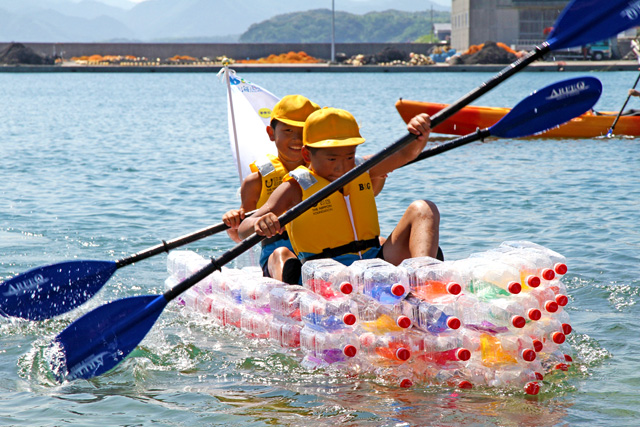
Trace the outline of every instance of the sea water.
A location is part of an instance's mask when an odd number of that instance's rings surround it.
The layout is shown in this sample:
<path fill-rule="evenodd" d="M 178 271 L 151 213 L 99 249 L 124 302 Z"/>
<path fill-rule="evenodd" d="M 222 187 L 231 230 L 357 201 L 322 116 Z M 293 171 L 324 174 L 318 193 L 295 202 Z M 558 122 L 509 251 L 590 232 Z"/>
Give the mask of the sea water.
<path fill-rule="evenodd" d="M 638 304 L 640 235 L 638 216 L 640 205 L 640 148 L 638 139 L 617 137 L 610 139 L 487 139 L 392 172 L 378 200 L 382 233 L 389 234 L 411 200 L 430 199 L 438 205 L 441 214 L 440 243 L 447 259 L 460 259 L 510 240 L 531 240 L 565 255 L 570 269 L 564 279 L 570 301 L 567 308 L 574 331 L 568 338 L 575 351 L 575 362 L 565 378 L 534 397 L 491 390 L 456 390 L 432 385 L 403 390 L 369 377 L 362 378 L 305 369 L 295 357 L 183 313 L 171 303 L 146 338 L 125 362 L 99 378 L 56 385 L 46 368 L 44 353 L 49 341 L 80 315 L 104 303 L 127 296 L 161 293 L 167 275 L 165 254 L 119 269 L 98 295 L 77 310 L 41 323 L 0 318 L 0 425 L 25 426 L 96 425 L 155 425 L 178 426 L 215 425 L 468 425 L 638 425 L 640 397 Z M 115 260 L 220 221 L 223 212 L 238 205 L 239 182 L 229 147 L 225 86 L 211 73 L 66 73 L 56 74 L 0 73 L 0 280 L 34 267 L 71 259 Z M 358 148 L 359 154 L 373 154 L 407 132 L 393 105 L 398 98 L 451 103 L 493 76 L 489 73 L 238 73 L 280 96 L 300 92 L 319 104 L 347 109 L 357 118 L 367 142 Z M 534 90 L 562 79 L 590 73 L 603 80 L 604 92 L 595 109 L 618 111 L 637 75 L 633 72 L 562 73 L 555 72 L 522 72 L 476 101 L 476 105 L 511 107 Z M 204 256 L 215 256 L 233 245 L 223 232 L 187 246 Z M 640 108 L 634 97 L 627 107 Z M 435 143 L 448 138 L 434 134 Z"/>

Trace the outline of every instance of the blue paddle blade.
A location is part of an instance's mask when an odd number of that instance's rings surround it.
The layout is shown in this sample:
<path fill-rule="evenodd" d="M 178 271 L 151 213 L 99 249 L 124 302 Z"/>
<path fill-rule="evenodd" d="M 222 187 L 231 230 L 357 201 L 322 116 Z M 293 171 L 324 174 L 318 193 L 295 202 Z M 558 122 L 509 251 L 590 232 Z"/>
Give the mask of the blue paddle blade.
<path fill-rule="evenodd" d="M 545 87 L 535 92 L 520 102 L 496 124 L 489 128 L 491 135 L 506 138 L 513 138 L 527 136 L 545 131 L 564 123 L 584 113 L 593 107 L 599 98 L 602 91 L 602 84 L 597 78 L 589 77 L 581 77 L 564 80 Z"/>
<path fill-rule="evenodd" d="M 50 361 L 53 373 L 59 381 L 90 378 L 101 375 L 114 367 L 130 354 L 153 326 L 167 304 L 163 295 L 147 295 L 121 299 L 98 307 L 75 321 L 57 336 L 51 345 L 53 356 Z"/>
<path fill-rule="evenodd" d="M 640 25 L 640 2 L 633 0 L 573 0 L 563 11 L 556 22 L 547 42 L 552 50 L 581 46 L 612 37 L 632 27 Z"/>
<path fill-rule="evenodd" d="M 29 320 L 41 320 L 51 318 L 69 311 L 81 305 L 96 294 L 113 274 L 117 268 L 116 263 L 111 261 L 78 260 L 59 263 L 33 269 L 0 283 L 0 315 L 23 318 Z"/>

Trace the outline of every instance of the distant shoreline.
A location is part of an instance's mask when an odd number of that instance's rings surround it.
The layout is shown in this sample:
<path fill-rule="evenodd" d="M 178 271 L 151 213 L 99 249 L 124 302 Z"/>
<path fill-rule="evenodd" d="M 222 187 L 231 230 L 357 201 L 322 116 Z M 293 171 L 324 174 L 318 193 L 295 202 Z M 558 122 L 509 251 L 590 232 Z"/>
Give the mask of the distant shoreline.
<path fill-rule="evenodd" d="M 369 72 L 499 72 L 507 66 L 503 64 L 471 65 L 457 65 L 451 66 L 444 64 L 417 66 L 389 66 L 373 65 L 357 66 L 322 63 L 320 64 L 233 64 L 229 67 L 240 72 L 346 72 L 350 73 Z M 202 72 L 217 73 L 223 65 L 145 65 L 141 66 L 103 65 L 0 65 L 0 72 L 18 73 L 61 72 L 79 72 L 83 73 L 92 72 L 107 73 L 112 72 L 135 73 L 155 72 L 164 73 L 189 72 Z M 577 61 L 535 62 L 523 70 L 533 72 L 576 71 L 582 72 L 611 71 L 638 71 L 639 67 L 637 61 L 629 60 L 616 60 L 612 61 Z"/>

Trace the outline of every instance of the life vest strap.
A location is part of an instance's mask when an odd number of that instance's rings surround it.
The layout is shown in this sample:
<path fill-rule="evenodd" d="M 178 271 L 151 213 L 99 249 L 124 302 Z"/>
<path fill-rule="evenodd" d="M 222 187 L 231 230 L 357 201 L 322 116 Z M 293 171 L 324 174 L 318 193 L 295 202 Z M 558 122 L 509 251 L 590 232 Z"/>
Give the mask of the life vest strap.
<path fill-rule="evenodd" d="M 332 248 L 325 248 L 322 252 L 305 257 L 300 260 L 303 264 L 308 261 L 316 259 L 327 258 L 333 258 L 350 253 L 355 253 L 375 247 L 380 247 L 379 237 L 377 236 L 373 238 L 366 240 L 353 241 L 347 244 Z"/>
<path fill-rule="evenodd" d="M 276 235 L 270 238 L 264 239 L 261 242 L 262 247 L 266 247 L 265 246 L 278 241 L 281 240 L 289 240 L 289 236 L 285 230 L 282 234 Z"/>

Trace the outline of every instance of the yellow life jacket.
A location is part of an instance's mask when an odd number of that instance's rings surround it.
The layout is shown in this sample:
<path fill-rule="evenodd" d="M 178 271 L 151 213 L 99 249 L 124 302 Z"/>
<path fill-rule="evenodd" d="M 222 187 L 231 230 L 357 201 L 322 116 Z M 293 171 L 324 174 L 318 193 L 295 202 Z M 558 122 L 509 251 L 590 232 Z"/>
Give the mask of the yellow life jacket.
<path fill-rule="evenodd" d="M 261 192 L 256 207 L 259 208 L 265 204 L 271 194 L 282 182 L 284 177 L 288 172 L 278 157 L 267 153 L 266 157 L 255 161 L 250 166 L 250 170 L 253 172 L 258 172 L 261 177 Z"/>
<path fill-rule="evenodd" d="M 347 253 L 354 254 L 372 247 L 379 247 L 378 237 L 380 232 L 377 209 L 370 177 L 368 173 L 364 173 L 343 188 L 343 192 L 337 191 L 323 200 L 286 225 L 293 249 L 298 257 L 304 260 L 310 256 L 324 252 L 324 256 L 332 258 Z M 306 199 L 331 183 L 304 166 L 300 166 L 285 177 L 285 181 L 295 178 L 302 190 L 302 200 Z"/>

